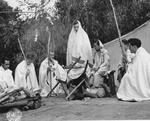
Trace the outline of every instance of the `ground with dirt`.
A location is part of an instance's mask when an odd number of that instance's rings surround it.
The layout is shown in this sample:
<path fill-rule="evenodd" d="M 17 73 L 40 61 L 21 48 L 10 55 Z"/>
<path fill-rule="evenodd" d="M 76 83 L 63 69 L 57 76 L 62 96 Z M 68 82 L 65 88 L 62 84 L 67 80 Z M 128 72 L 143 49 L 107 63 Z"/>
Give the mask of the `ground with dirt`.
<path fill-rule="evenodd" d="M 35 110 L 23 111 L 23 116 L 21 121 L 53 121 L 72 120 L 110 120 L 110 119 L 114 120 L 118 120 L 118 119 L 123 120 L 132 119 L 130 120 L 143 119 L 150 119 L 150 101 L 138 102 L 127 102 L 119 101 L 115 98 L 109 98 L 93 99 L 89 99 L 82 101 L 77 100 L 75 101 L 66 101 L 65 98 L 61 97 L 49 97 L 51 98 L 43 99 L 42 102 L 42 107 L 40 108 Z M 0 107 L 1 112 L 0 117 L 0 121 L 7 121 L 6 118 L 6 113 L 2 111 Z"/>

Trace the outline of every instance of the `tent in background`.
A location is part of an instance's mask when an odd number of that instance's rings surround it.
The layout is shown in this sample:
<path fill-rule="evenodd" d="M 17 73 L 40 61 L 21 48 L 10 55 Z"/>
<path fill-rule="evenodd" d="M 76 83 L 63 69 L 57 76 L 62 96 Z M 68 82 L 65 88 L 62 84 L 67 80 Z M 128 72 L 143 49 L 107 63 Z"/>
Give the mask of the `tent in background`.
<path fill-rule="evenodd" d="M 144 47 L 150 54 L 150 20 L 148 21 L 142 25 L 131 32 L 121 37 L 123 39 L 127 39 L 135 37 L 135 38 L 139 38 L 142 42 L 142 47 Z M 121 50 L 118 38 L 114 40 L 112 40 L 112 41 L 105 44 L 105 48 L 109 51 L 110 58 L 111 60 L 110 59 L 111 63 L 110 61 L 111 65 L 111 70 L 117 70 L 117 67 L 119 63 L 121 56 Z M 116 79 L 117 71 L 115 74 L 115 81 Z M 116 85 L 118 85 L 117 83 L 116 81 Z"/>

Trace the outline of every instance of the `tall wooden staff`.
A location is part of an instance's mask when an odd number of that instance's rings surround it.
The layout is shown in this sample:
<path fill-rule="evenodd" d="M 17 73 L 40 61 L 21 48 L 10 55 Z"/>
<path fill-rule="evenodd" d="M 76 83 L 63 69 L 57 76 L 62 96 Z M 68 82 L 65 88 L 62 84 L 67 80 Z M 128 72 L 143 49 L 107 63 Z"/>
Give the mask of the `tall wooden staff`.
<path fill-rule="evenodd" d="M 18 36 L 18 40 L 19 46 L 20 48 L 22 53 L 25 60 L 26 62 L 26 57 L 21 44 L 19 37 Z"/>
<path fill-rule="evenodd" d="M 123 48 L 121 38 L 121 33 L 119 28 L 117 19 L 115 10 L 114 6 L 112 2 L 112 0 L 110 0 L 110 3 L 113 11 L 113 15 L 115 20 L 115 22 L 117 29 L 119 37 L 119 41 L 122 52 L 123 57 L 126 57 L 125 52 L 125 50 Z"/>
<path fill-rule="evenodd" d="M 50 51 L 49 53 L 50 49 L 50 44 L 51 36 L 51 32 L 50 32 L 48 27 L 47 26 L 46 31 L 48 31 L 49 35 L 48 41 L 47 52 L 48 63 L 48 67 L 50 67 L 50 63 L 49 59 Z M 52 85 L 51 80 L 52 82 L 52 75 L 50 70 L 50 73 L 47 73 L 47 83 L 50 87 L 52 90 Z"/>
<path fill-rule="evenodd" d="M 20 48 L 24 58 L 27 63 L 27 60 L 24 52 L 19 38 L 18 36 L 18 40 L 19 46 Z M 31 85 L 31 89 L 33 92 L 33 88 L 31 80 L 29 74 L 28 77 L 29 75 L 29 80 Z M 27 82 L 27 79 L 26 80 Z"/>

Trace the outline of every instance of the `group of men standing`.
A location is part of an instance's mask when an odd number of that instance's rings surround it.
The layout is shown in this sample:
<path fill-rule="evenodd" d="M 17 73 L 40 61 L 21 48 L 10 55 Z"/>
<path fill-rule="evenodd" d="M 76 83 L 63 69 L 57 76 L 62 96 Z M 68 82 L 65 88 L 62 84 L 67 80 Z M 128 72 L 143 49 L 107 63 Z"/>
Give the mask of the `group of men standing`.
<path fill-rule="evenodd" d="M 40 93 L 42 97 L 46 97 L 54 86 L 56 85 L 58 79 L 64 81 L 69 82 L 69 80 L 75 79 L 79 77 L 83 72 L 87 61 L 89 62 L 88 66 L 86 70 L 86 74 L 88 78 L 88 86 L 85 91 L 86 96 L 97 97 L 103 97 L 106 95 L 106 91 L 104 87 L 104 77 L 110 69 L 110 59 L 108 51 L 104 47 L 101 41 L 97 39 L 94 43 L 95 52 L 93 54 L 90 42 L 87 33 L 83 29 L 80 22 L 78 21 L 74 21 L 72 29 L 68 40 L 66 62 L 67 60 L 67 66 L 73 65 L 77 58 L 81 57 L 80 61 L 68 72 L 59 65 L 58 61 L 54 59 L 54 52 L 50 52 L 47 58 L 41 63 L 39 71 L 39 82 L 37 81 L 37 77 L 35 72 L 35 68 L 32 60 L 34 57 L 32 53 L 27 53 L 25 60 L 18 64 L 15 70 L 15 77 L 13 80 L 12 71 L 8 69 L 10 63 L 8 59 L 3 58 L 2 64 L 0 68 L 0 95 L 8 91 L 18 88 L 24 88 L 30 91 L 35 91 L 40 89 L 41 91 Z M 119 72 L 118 78 L 120 85 L 117 93 L 117 97 L 122 100 L 134 100 L 138 101 L 150 99 L 150 75 L 149 77 L 150 69 L 150 56 L 145 49 L 141 47 L 141 40 L 134 38 L 127 40 L 122 40 L 123 48 L 126 52 L 125 56 L 122 56 L 121 67 L 123 67 Z M 56 93 L 64 93 L 60 85 L 53 91 Z"/>

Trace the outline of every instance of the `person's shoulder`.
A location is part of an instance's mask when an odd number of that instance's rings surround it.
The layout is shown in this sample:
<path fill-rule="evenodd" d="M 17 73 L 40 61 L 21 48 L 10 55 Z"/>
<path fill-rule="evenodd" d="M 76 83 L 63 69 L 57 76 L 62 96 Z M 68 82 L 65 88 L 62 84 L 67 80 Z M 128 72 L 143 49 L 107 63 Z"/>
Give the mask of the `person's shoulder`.
<path fill-rule="evenodd" d="M 54 63 L 58 63 L 58 61 L 54 59 L 53 58 Z"/>
<path fill-rule="evenodd" d="M 12 70 L 8 69 L 6 71 L 11 74 L 12 74 Z"/>
<path fill-rule="evenodd" d="M 48 58 L 46 57 L 43 61 L 42 59 L 41 65 L 46 64 L 44 63 L 48 63 Z"/>
<path fill-rule="evenodd" d="M 3 69 L 2 65 L 1 67 L 0 65 L 0 71 L 4 70 Z"/>
<path fill-rule="evenodd" d="M 104 47 L 102 50 L 102 53 L 107 54 L 109 54 L 108 49 L 107 51 Z"/>
<path fill-rule="evenodd" d="M 25 60 L 23 60 L 19 63 L 17 64 L 20 65 L 21 65 L 25 63 Z"/>
<path fill-rule="evenodd" d="M 16 69 L 20 68 L 19 69 L 23 67 L 24 67 L 25 63 L 26 64 L 25 60 L 23 60 L 19 63 L 18 64 L 16 68 Z"/>

